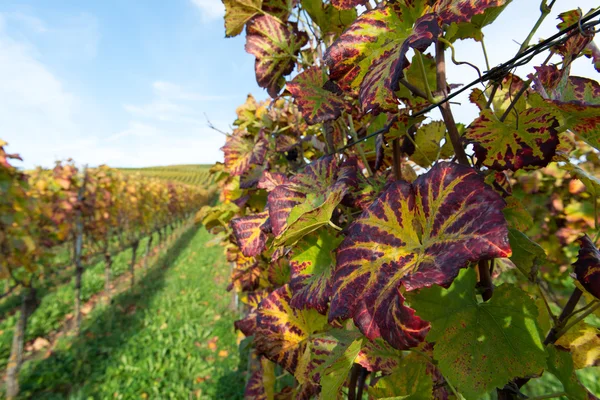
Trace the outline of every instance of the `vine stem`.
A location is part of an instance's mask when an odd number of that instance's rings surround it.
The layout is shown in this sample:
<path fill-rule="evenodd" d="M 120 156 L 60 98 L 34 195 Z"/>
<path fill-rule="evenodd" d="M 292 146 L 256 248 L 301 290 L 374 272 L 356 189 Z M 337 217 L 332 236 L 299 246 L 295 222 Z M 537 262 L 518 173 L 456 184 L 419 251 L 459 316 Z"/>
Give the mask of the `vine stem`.
<path fill-rule="evenodd" d="M 492 298 L 494 288 L 493 285 L 488 260 L 480 260 L 478 264 L 479 280 L 479 286 L 483 289 L 482 294 L 483 301 L 487 301 Z"/>
<path fill-rule="evenodd" d="M 556 334 L 555 337 L 554 341 L 556 341 L 574 326 L 578 323 L 585 319 L 586 317 L 597 309 L 600 308 L 600 302 L 596 302 L 593 306 L 589 308 L 583 313 L 574 319 Z"/>
<path fill-rule="evenodd" d="M 392 143 L 393 155 L 393 169 L 396 180 L 402 180 L 402 154 L 399 141 L 399 138 L 395 138 Z"/>
<path fill-rule="evenodd" d="M 423 57 L 421 52 L 415 49 L 415 56 L 416 54 L 415 60 L 418 65 L 425 88 L 425 92 L 427 100 L 431 103 L 435 103 L 430 87 L 428 80 L 426 71 L 425 69 Z M 439 90 L 439 83 L 438 88 Z"/>
<path fill-rule="evenodd" d="M 484 41 L 484 39 L 482 36 L 481 45 L 482 49 L 486 65 L 486 67 L 489 72 L 490 68 L 491 70 L 489 60 L 486 48 Z"/>
<path fill-rule="evenodd" d="M 449 104 L 446 102 L 439 106 L 445 124 L 457 159 L 459 163 L 470 167 L 470 165 L 464 149 L 462 145 L 460 136 Z M 436 44 L 436 77 L 438 90 L 442 91 L 442 97 L 447 97 L 448 95 L 446 75 L 445 54 L 444 55 L 445 48 L 442 42 L 438 41 Z"/>
<path fill-rule="evenodd" d="M 367 169 L 369 176 L 373 176 L 373 173 L 368 162 L 367 158 L 366 158 L 362 144 L 359 143 L 357 146 L 358 151 L 364 164 L 365 164 L 365 168 Z M 354 141 L 358 141 L 358 136 L 356 131 L 354 127 L 352 116 L 350 115 L 348 119 L 350 129 L 350 133 Z"/>
<path fill-rule="evenodd" d="M 548 6 L 547 0 L 542 0 L 540 7 L 540 12 L 541 12 L 540 16 L 533 27 L 523 43 L 521 45 L 517 54 L 519 54 L 526 50 L 533 37 L 546 17 L 550 14 L 552 8 L 556 0 L 552 0 Z"/>
<path fill-rule="evenodd" d="M 544 341 L 544 345 L 549 345 L 547 344 L 554 343 L 558 339 L 557 335 L 561 329 L 562 325 L 568 318 L 572 313 L 580 299 L 583 293 L 580 289 L 576 287 L 570 297 L 567 303 L 564 307 L 558 319 L 558 323 L 552 328 L 546 337 Z"/>

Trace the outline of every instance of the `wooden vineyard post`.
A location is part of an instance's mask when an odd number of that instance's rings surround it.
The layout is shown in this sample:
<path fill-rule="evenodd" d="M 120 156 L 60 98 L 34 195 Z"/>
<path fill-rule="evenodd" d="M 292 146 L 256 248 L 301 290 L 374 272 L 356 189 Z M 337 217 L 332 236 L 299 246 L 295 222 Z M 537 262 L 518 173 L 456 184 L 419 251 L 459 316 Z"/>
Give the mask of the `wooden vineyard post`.
<path fill-rule="evenodd" d="M 135 283 L 135 263 L 137 254 L 137 250 L 139 245 L 139 241 L 136 240 L 133 244 L 132 247 L 132 256 L 130 265 L 131 281 L 132 282 L 130 282 L 132 289 Z"/>

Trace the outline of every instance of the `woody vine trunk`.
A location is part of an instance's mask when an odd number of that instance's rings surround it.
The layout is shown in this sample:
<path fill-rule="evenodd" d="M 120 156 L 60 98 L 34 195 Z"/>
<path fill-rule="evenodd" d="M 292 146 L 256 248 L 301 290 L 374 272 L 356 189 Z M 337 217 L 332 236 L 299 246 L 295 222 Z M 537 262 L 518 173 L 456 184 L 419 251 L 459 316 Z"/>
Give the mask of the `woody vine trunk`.
<path fill-rule="evenodd" d="M 23 361 L 24 342 L 28 319 L 35 309 L 37 305 L 36 292 L 35 288 L 31 287 L 26 287 L 24 291 L 20 310 L 20 314 L 14 329 L 11 351 L 6 373 L 6 391 L 7 399 L 15 399 L 19 392 L 19 386 L 18 377 Z"/>

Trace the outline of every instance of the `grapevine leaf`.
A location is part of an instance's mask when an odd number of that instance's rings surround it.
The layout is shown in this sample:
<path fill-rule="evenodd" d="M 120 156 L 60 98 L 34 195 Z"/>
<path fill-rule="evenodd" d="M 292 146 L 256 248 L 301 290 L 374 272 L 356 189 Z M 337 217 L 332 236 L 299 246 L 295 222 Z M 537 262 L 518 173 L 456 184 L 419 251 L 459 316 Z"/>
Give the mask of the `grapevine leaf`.
<path fill-rule="evenodd" d="M 557 349 L 555 346 L 551 345 L 547 347 L 548 355 L 548 371 L 555 375 L 563 385 L 564 390 L 569 400 L 588 400 L 587 392 L 578 380 L 577 376 L 575 374 L 573 360 L 570 353 Z"/>
<path fill-rule="evenodd" d="M 368 1 L 366 0 L 332 0 L 332 4 L 337 8 L 339 9 L 346 10 L 351 9 L 359 5 L 363 5 Z"/>
<path fill-rule="evenodd" d="M 524 234 L 518 230 L 509 227 L 509 240 L 512 251 L 512 255 L 510 259 L 515 265 L 530 281 L 534 282 L 538 270 L 534 267 L 538 260 L 543 261 L 546 256 L 544 249 L 539 245 L 531 240 Z"/>
<path fill-rule="evenodd" d="M 556 345 L 569 350 L 572 356 L 575 369 L 581 369 L 590 366 L 596 366 L 600 365 L 600 330 L 582 321 L 570 329 L 556 341 Z"/>
<path fill-rule="evenodd" d="M 331 280 L 334 268 L 334 261 L 332 253 L 337 247 L 341 240 L 332 235 L 329 230 L 321 229 L 301 239 L 293 248 L 290 263 L 292 271 L 292 278 L 290 282 L 292 293 L 291 305 L 296 308 L 314 308 L 322 314 L 326 313 L 331 291 Z"/>
<path fill-rule="evenodd" d="M 511 0 L 437 0 L 434 5 L 433 9 L 439 16 L 439 17 L 444 24 L 461 23 L 468 22 L 472 20 L 474 16 L 485 13 L 487 9 L 503 6 L 509 3 Z"/>
<path fill-rule="evenodd" d="M 462 271 L 449 289 L 434 287 L 422 290 L 418 293 L 409 293 L 410 302 L 420 315 L 431 322 L 431 329 L 427 340 L 435 342 L 434 356 L 442 373 L 467 399 L 479 397 L 497 387 L 501 388 L 515 377 L 519 377 L 540 373 L 546 366 L 546 356 L 539 327 L 537 325 L 538 310 L 533 300 L 522 290 L 512 285 L 503 284 L 494 291 L 494 295 L 488 302 L 480 303 L 477 299 L 475 290 L 476 276 L 474 269 L 468 269 Z"/>
<path fill-rule="evenodd" d="M 291 273 L 289 260 L 285 257 L 281 257 L 277 259 L 270 262 L 268 269 L 268 279 L 270 283 L 276 287 L 282 286 L 289 282 Z"/>
<path fill-rule="evenodd" d="M 233 233 L 242 253 L 247 257 L 253 257 L 259 255 L 265 248 L 266 241 L 267 237 L 264 231 L 264 228 L 268 218 L 268 212 L 263 212 L 246 216 L 232 219 L 230 223 L 233 230 Z"/>
<path fill-rule="evenodd" d="M 256 16 L 246 24 L 246 51 L 256 57 L 255 70 L 258 85 L 266 89 L 271 97 L 275 98 L 285 83 L 284 77 L 292 72 L 294 67 L 294 58 L 308 41 L 308 37 L 305 32 L 298 31 L 297 26 L 293 23 L 284 24 L 278 19 L 268 14 Z"/>
<path fill-rule="evenodd" d="M 233 37 L 239 35 L 248 21 L 258 13 L 262 5 L 262 0 L 223 0 L 225 8 L 225 25 L 226 37 Z"/>
<path fill-rule="evenodd" d="M 555 97 L 546 100 L 546 104 L 550 107 L 559 112 L 563 120 L 563 124 L 596 149 L 600 149 L 600 84 L 593 80 L 585 78 L 572 76 L 568 78 L 568 83 L 562 92 L 555 94 Z"/>
<path fill-rule="evenodd" d="M 244 136 L 242 132 L 237 132 L 227 137 L 225 145 L 221 149 L 224 153 L 225 166 L 228 172 L 233 176 L 240 176 L 249 170 L 252 164 L 258 165 L 263 163 L 265 158 L 268 142 L 264 135 L 260 134 L 255 138 Z"/>
<path fill-rule="evenodd" d="M 292 244 L 305 235 L 329 223 L 332 213 L 341 201 L 348 190 L 348 184 L 353 178 L 354 169 L 350 166 L 339 167 L 335 158 L 331 156 L 326 156 L 310 164 L 302 171 L 285 184 L 277 186 L 268 196 L 269 213 L 273 232 L 276 237 L 274 242 L 274 246 Z"/>
<path fill-rule="evenodd" d="M 325 59 L 330 68 L 330 78 L 346 91 L 358 91 L 361 105 L 364 112 L 372 111 L 378 113 L 384 110 L 395 111 L 398 104 L 393 92 L 398 89 L 398 82 L 402 74 L 402 70 L 410 65 L 405 55 L 410 48 L 423 51 L 442 33 L 434 14 L 426 14 L 418 20 L 426 3 L 422 0 L 409 3 L 395 2 L 362 14 L 327 50 Z"/>
<path fill-rule="evenodd" d="M 302 7 L 309 15 L 314 23 L 318 25 L 320 29 L 322 37 L 333 34 L 336 36 L 340 34 L 356 19 L 357 13 L 353 7 L 345 9 L 340 9 L 344 7 L 337 7 L 335 1 L 328 5 L 320 0 L 302 0 Z"/>
<path fill-rule="evenodd" d="M 555 153 L 558 142 L 558 136 L 557 132 L 558 122 L 554 116 L 542 108 L 531 108 L 519 113 L 518 122 L 512 121 L 502 121 L 489 109 L 483 110 L 480 115 L 470 126 L 466 132 L 466 138 L 475 144 L 475 152 L 479 163 L 497 170 L 504 170 L 509 169 L 514 170 L 534 166 L 546 166 L 551 160 Z"/>
<path fill-rule="evenodd" d="M 258 315 L 257 328 L 255 336 L 255 344 L 258 351 L 263 354 L 270 360 L 278 364 L 289 372 L 294 374 L 306 350 L 309 341 L 316 333 L 325 329 L 328 325 L 326 317 L 313 310 L 300 310 L 290 306 L 291 294 L 290 288 L 286 285 L 273 292 L 261 302 L 257 311 Z"/>
<path fill-rule="evenodd" d="M 593 198 L 600 198 L 600 179 L 597 177 L 590 174 L 578 166 L 570 163 L 566 163 L 562 168 L 570 172 L 572 177 L 580 180 L 585 186 L 587 190 Z"/>
<path fill-rule="evenodd" d="M 405 357 L 391 375 L 386 376 L 379 380 L 375 386 L 368 388 L 368 393 L 376 399 L 388 399 L 392 398 L 396 399 L 415 400 L 428 400 L 432 398 L 433 386 L 433 381 L 431 376 L 427 372 L 428 362 L 420 355 L 412 353 Z"/>
<path fill-rule="evenodd" d="M 504 208 L 503 213 L 507 221 L 509 228 L 513 228 L 521 231 L 525 231 L 532 227 L 534 223 L 533 218 L 529 212 L 519 200 L 515 196 L 511 196 L 506 199 L 508 205 Z"/>
<path fill-rule="evenodd" d="M 446 159 L 451 158 L 454 154 L 453 148 L 446 131 L 445 124 L 441 121 L 435 121 L 421 126 L 417 131 L 414 139 L 416 146 L 415 153 L 409 158 L 418 165 L 424 168 L 430 167 L 432 163 L 440 159 Z M 442 140 L 445 140 L 444 144 L 440 144 Z"/>
<path fill-rule="evenodd" d="M 289 90 L 294 98 L 307 123 L 311 125 L 323 122 L 337 119 L 340 115 L 345 106 L 343 98 L 328 90 L 324 89 L 324 85 L 328 82 L 328 77 L 326 71 L 321 67 L 315 66 L 304 71 L 295 77 L 291 82 L 287 84 L 287 90 Z"/>
<path fill-rule="evenodd" d="M 428 54 L 422 54 L 423 65 L 427 79 L 427 83 L 423 78 L 423 75 L 419 63 L 416 59 L 419 55 L 415 54 L 409 67 L 404 70 L 404 79 L 411 85 L 424 93 L 426 92 L 426 84 L 430 85 L 430 90 L 435 93 L 438 89 L 436 79 L 436 66 L 434 58 Z M 418 110 L 430 104 L 427 99 L 415 96 L 407 87 L 401 84 L 398 91 L 396 91 L 396 96 L 414 110 Z"/>
<path fill-rule="evenodd" d="M 577 279 L 588 292 L 600 300 L 600 251 L 595 246 L 589 236 L 585 235 L 578 239 L 580 246 L 580 248 L 577 260 L 573 265 L 575 266 L 575 272 Z"/>
<path fill-rule="evenodd" d="M 250 291 L 254 290 L 258 287 L 261 270 L 258 261 L 255 257 L 245 257 L 242 252 L 238 252 L 234 263 L 236 263 L 231 275 L 231 282 L 228 288 L 230 291 L 233 287 L 237 287 L 241 289 L 240 291 Z"/>
<path fill-rule="evenodd" d="M 358 356 L 356 362 L 371 372 L 381 371 L 385 374 L 390 374 L 394 371 L 401 361 L 403 357 L 402 353 L 388 344 L 380 338 L 378 338 L 372 341 L 367 341 Z"/>
<path fill-rule="evenodd" d="M 264 189 L 268 192 L 272 191 L 276 187 L 283 184 L 289 182 L 284 174 L 275 172 L 271 172 L 266 169 L 263 174 L 258 183 L 257 187 L 260 189 Z"/>
<path fill-rule="evenodd" d="M 346 380 L 360 350 L 363 340 L 358 333 L 341 329 L 333 329 L 328 332 L 326 336 L 315 339 L 312 346 L 313 350 L 313 362 L 316 366 L 314 372 L 320 382 L 322 388 L 320 398 L 323 400 L 337 400 L 340 395 L 340 388 Z"/>
<path fill-rule="evenodd" d="M 275 364 L 264 357 L 260 357 L 259 367 L 251 376 L 245 388 L 244 397 L 247 400 L 270 400 L 274 398 L 275 378 Z"/>
<path fill-rule="evenodd" d="M 452 41 L 463 39 L 471 38 L 477 41 L 482 41 L 484 34 L 483 36 L 482 28 L 494 22 L 497 18 L 511 1 L 511 0 L 492 2 L 484 12 L 474 15 L 467 21 L 460 23 L 453 23 L 449 26 L 445 35 L 446 39 Z M 482 2 L 474 2 L 478 4 Z"/>
<path fill-rule="evenodd" d="M 471 168 L 452 163 L 442 162 L 437 164 L 427 173 L 418 177 L 412 185 L 401 181 L 393 182 L 384 193 L 347 228 L 347 235 L 337 251 L 337 261 L 329 316 L 330 320 L 353 317 L 356 324 L 369 339 L 380 335 L 398 349 L 414 346 L 422 340 L 428 328 L 411 309 L 403 305 L 403 298 L 400 292 L 401 286 L 411 290 L 435 284 L 448 287 L 461 269 L 478 260 L 510 256 L 506 223 L 501 211 L 505 204 L 501 197 L 483 182 L 483 178 Z"/>

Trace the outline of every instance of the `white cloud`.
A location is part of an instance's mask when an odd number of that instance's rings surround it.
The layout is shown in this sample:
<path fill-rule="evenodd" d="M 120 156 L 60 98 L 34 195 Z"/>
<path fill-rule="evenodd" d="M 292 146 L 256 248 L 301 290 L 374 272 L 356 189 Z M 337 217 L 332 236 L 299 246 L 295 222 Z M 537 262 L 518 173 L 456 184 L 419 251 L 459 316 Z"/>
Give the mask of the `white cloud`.
<path fill-rule="evenodd" d="M 134 117 L 149 119 L 166 122 L 201 124 L 206 125 L 206 120 L 198 111 L 198 106 L 195 102 L 227 100 L 228 96 L 208 96 L 186 90 L 179 85 L 170 82 L 160 81 L 156 81 L 152 85 L 154 95 L 152 100 L 149 104 L 140 105 L 124 104 L 122 107 Z"/>
<path fill-rule="evenodd" d="M 42 164 L 51 165 L 59 153 L 59 144 L 75 143 L 78 138 L 76 125 L 74 121 L 74 114 L 78 106 L 78 99 L 64 87 L 63 82 L 39 60 L 39 53 L 26 42 L 14 40 L 4 29 L 6 24 L 0 23 L 0 134 L 11 145 L 10 151 L 20 153 L 26 159 L 33 159 Z M 0 21 L 7 18 L 0 14 Z"/>
<path fill-rule="evenodd" d="M 192 4 L 199 8 L 202 14 L 204 20 L 211 20 L 223 18 L 225 11 L 223 3 L 219 0 L 191 0 Z"/>

